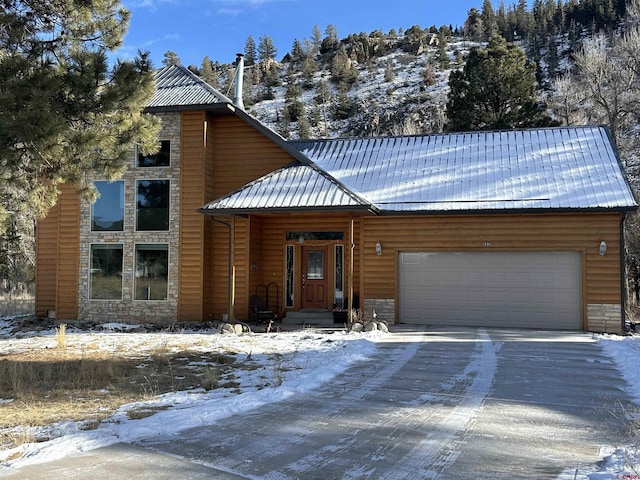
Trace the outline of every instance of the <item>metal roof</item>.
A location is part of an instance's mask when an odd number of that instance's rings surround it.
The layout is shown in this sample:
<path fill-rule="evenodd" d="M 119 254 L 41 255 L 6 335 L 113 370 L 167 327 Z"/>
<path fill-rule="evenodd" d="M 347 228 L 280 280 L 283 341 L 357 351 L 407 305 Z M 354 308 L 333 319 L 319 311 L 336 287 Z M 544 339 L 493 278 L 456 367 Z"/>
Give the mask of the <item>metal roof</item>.
<path fill-rule="evenodd" d="M 371 209 L 370 205 L 357 197 L 323 172 L 316 169 L 309 165 L 297 162 L 273 172 L 247 185 L 239 190 L 212 202 L 200 208 L 200 212 L 212 215 L 219 213 L 223 214 L 236 213 L 253 213 L 267 210 L 292 212 L 311 209 L 320 210 L 346 210 Z"/>
<path fill-rule="evenodd" d="M 231 100 L 205 82 L 187 69 L 180 65 L 169 65 L 155 71 L 156 90 L 152 98 L 146 108 L 161 108 L 231 104 Z"/>
<path fill-rule="evenodd" d="M 606 128 L 596 127 L 572 127 L 379 138 L 302 141 L 289 142 L 316 165 L 383 212 L 429 212 L 548 209 L 634 209 L 638 205 L 628 184 Z"/>

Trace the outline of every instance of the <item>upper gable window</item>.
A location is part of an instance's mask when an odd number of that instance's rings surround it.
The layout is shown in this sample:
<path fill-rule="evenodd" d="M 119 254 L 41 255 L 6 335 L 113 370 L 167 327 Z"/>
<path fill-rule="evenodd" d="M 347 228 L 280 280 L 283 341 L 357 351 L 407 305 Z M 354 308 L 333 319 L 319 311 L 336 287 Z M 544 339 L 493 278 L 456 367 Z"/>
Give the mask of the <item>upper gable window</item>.
<path fill-rule="evenodd" d="M 170 140 L 160 140 L 160 150 L 156 154 L 150 155 L 144 155 L 139 149 L 137 152 L 137 167 L 162 167 L 170 165 Z"/>

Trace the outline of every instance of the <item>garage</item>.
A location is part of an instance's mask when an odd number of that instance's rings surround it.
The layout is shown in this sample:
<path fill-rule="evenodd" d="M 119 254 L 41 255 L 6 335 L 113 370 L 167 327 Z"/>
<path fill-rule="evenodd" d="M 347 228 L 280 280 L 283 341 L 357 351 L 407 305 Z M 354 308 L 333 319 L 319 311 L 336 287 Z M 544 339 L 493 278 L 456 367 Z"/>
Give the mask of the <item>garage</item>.
<path fill-rule="evenodd" d="M 581 252 L 399 252 L 399 318 L 402 323 L 521 328 L 534 328 L 578 330 L 582 329 L 581 272 Z"/>

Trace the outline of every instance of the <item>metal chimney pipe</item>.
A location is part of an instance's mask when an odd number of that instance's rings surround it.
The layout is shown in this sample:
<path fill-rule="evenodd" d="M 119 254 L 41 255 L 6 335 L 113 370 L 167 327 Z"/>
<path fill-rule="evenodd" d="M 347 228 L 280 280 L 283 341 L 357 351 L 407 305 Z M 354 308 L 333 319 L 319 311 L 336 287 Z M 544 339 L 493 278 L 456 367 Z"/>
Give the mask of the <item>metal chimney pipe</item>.
<path fill-rule="evenodd" d="M 236 68 L 234 78 L 234 93 L 233 104 L 240 109 L 244 110 L 243 95 L 243 84 L 244 62 L 244 55 L 241 53 L 237 53 Z"/>

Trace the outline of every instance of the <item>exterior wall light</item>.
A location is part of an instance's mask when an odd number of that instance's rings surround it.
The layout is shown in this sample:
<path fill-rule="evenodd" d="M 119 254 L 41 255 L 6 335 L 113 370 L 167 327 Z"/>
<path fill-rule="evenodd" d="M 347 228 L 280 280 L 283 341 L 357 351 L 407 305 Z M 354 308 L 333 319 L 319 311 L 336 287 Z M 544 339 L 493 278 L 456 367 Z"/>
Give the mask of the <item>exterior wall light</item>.
<path fill-rule="evenodd" d="M 376 254 L 379 256 L 383 255 L 382 254 L 382 246 L 380 242 L 378 241 L 375 246 Z"/>
<path fill-rule="evenodd" d="M 607 248 L 607 245 L 605 241 L 603 241 L 600 243 L 599 250 L 599 254 L 600 256 L 604 256 L 606 252 Z"/>

